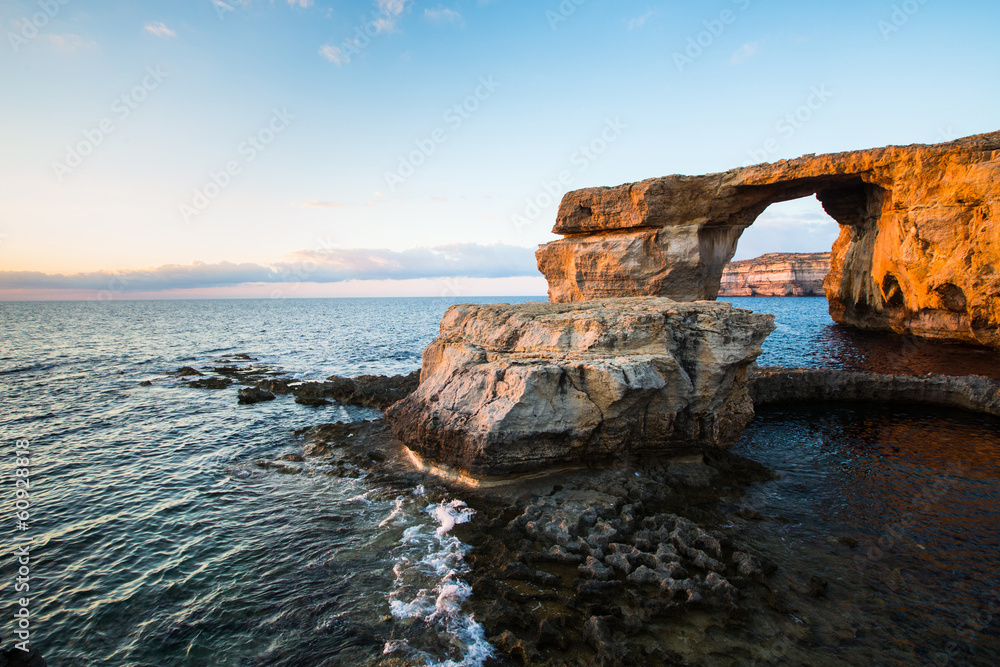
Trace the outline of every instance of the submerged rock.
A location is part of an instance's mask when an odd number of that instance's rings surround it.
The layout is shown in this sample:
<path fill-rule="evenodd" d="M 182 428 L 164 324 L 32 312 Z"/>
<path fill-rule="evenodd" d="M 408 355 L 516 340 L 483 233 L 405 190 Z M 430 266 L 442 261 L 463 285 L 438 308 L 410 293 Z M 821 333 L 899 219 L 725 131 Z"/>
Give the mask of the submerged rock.
<path fill-rule="evenodd" d="M 271 378 L 258 381 L 256 387 L 261 390 L 267 391 L 276 395 L 283 395 L 292 394 L 293 386 L 299 382 L 291 378 Z"/>
<path fill-rule="evenodd" d="M 761 352 L 760 344 L 774 328 L 773 316 L 736 309 L 726 303 L 676 303 L 666 298 L 605 299 L 579 304 L 462 305 L 451 307 L 442 320 L 440 336 L 426 349 L 418 389 L 385 412 L 394 435 L 416 453 L 475 474 L 501 474 L 567 464 L 593 464 L 633 454 L 732 446 L 754 413 L 744 384 L 747 370 Z"/>
<path fill-rule="evenodd" d="M 187 383 L 187 386 L 194 388 L 209 389 L 222 389 L 226 388 L 232 384 L 232 380 L 221 377 L 205 377 L 204 379 L 194 380 Z"/>
<path fill-rule="evenodd" d="M 37 648 L 31 648 L 27 651 L 23 651 L 15 646 L 0 652 L 0 667 L 47 667 L 47 663 L 41 655 Z"/>
<path fill-rule="evenodd" d="M 310 395 L 297 395 L 294 402 L 311 407 L 321 407 L 331 405 L 331 402 L 322 397 Z"/>
<path fill-rule="evenodd" d="M 295 394 L 298 402 L 311 405 L 316 401 L 329 399 L 344 403 L 384 409 L 408 395 L 415 390 L 419 381 L 419 372 L 415 371 L 409 375 L 385 376 L 364 375 L 353 378 L 331 376 L 324 382 L 304 382 L 289 389 Z"/>
<path fill-rule="evenodd" d="M 259 402 L 275 400 L 275 396 L 272 392 L 256 387 L 249 387 L 238 390 L 238 402 L 241 404 L 254 404 Z"/>
<path fill-rule="evenodd" d="M 750 376 L 749 391 L 755 405 L 811 401 L 860 401 L 865 402 L 919 404 L 963 409 L 968 411 L 1000 416 L 1000 381 L 978 376 L 949 376 L 929 374 L 921 376 L 880 374 L 832 369 L 793 369 L 777 367 L 763 367 L 755 370 Z"/>

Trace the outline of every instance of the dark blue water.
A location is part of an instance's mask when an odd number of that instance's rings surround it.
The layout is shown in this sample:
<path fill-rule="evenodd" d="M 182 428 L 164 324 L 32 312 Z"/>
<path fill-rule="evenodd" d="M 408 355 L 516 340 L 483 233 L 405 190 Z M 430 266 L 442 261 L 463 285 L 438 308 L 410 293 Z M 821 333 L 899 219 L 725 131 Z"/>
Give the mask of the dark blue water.
<path fill-rule="evenodd" d="M 975 374 L 1000 379 L 1000 352 L 962 344 L 929 341 L 911 336 L 860 331 L 837 325 L 829 315 L 825 297 L 724 297 L 719 301 L 731 302 L 734 306 L 760 312 L 773 313 L 776 317 L 776 330 L 763 344 L 764 353 L 758 360 L 759 365 L 841 369 L 893 374 L 921 375 L 929 372 L 950 375 L 966 375 Z"/>
<path fill-rule="evenodd" d="M 480 665 L 489 651 L 474 620 L 461 612 L 469 592 L 461 577 L 463 545 L 442 529 L 456 521 L 473 520 L 457 498 L 429 499 L 416 489 L 397 496 L 377 490 L 365 480 L 331 477 L 319 466 L 294 476 L 260 469 L 252 461 L 301 450 L 292 430 L 317 423 L 378 417 L 375 411 L 338 405 L 317 409 L 297 405 L 288 397 L 252 406 L 238 406 L 234 387 L 218 391 L 187 389 L 165 374 L 180 366 L 209 366 L 225 355 L 242 353 L 301 378 L 321 379 L 331 374 L 405 373 L 419 368 L 422 349 L 434 338 L 450 299 L 311 300 L 0 303 L 0 353 L 2 514 L 2 607 L 7 619 L 16 606 L 14 548 L 24 536 L 31 543 L 30 638 L 52 665 L 300 665 L 371 664 L 388 656 L 409 664 Z M 875 361 L 886 364 L 885 349 L 904 349 L 902 371 L 920 370 L 920 358 L 937 356 L 898 337 L 884 337 L 874 348 L 830 323 L 823 299 L 747 299 L 732 302 L 777 314 L 779 328 L 766 344 L 762 365 L 854 367 Z M 851 468 L 847 477 L 824 473 L 827 458 L 810 473 L 818 493 L 836 494 L 836 487 L 866 478 L 870 494 L 897 493 L 896 482 L 917 468 Z M 746 452 L 782 467 L 798 416 L 756 426 Z M 15 528 L 15 442 L 19 438 L 31 441 L 30 519 L 24 532 Z M 993 468 L 979 466 L 985 476 L 979 487 L 956 486 L 957 502 L 972 503 L 977 492 L 993 504 L 998 483 Z M 989 370 L 989 355 L 949 346 L 954 359 Z M 12 639 L 13 622 L 0 623 L 5 645 Z M 916 428 L 902 441 L 925 439 Z M 832 459 L 850 454 L 834 448 Z M 783 512 L 799 507 L 793 498 Z"/>
<path fill-rule="evenodd" d="M 314 474 L 280 475 L 253 467 L 252 460 L 300 450 L 291 430 L 318 423 L 378 417 L 378 411 L 341 406 L 313 410 L 287 398 L 251 406 L 238 406 L 234 388 L 217 391 L 189 389 L 163 374 L 182 365 L 203 366 L 225 354 L 244 353 L 298 377 L 320 379 L 331 374 L 402 373 L 419 368 L 422 350 L 436 334 L 439 320 L 452 301 L 442 299 L 0 303 L 0 324 L 4 333 L 0 361 L 3 504 L 3 606 L 13 605 L 14 546 L 16 537 L 31 537 L 31 639 L 53 665 L 316 665 L 376 659 L 395 635 L 389 602 L 425 599 L 443 579 L 436 566 L 393 568 L 400 564 L 445 557 L 459 546 L 440 542 L 438 508 L 422 498 L 378 497 L 364 481 Z M 14 444 L 18 438 L 31 441 L 30 529 L 14 529 Z M 460 661 L 470 650 L 461 645 L 450 656 Z M 467 627 L 452 631 L 474 644 Z M 13 628 L 5 624 L 0 632 L 8 642 Z"/>

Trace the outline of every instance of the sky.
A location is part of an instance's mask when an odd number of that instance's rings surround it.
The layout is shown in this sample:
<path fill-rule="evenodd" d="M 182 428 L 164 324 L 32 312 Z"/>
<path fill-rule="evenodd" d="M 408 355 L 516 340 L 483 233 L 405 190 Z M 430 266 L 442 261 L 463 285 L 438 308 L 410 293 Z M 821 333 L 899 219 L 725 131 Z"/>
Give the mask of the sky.
<path fill-rule="evenodd" d="M 834 3 L 752 0 L 649 2 L 582 0 L 336 0 L 0 0 L 0 82 L 0 299 L 237 297 L 545 295 L 532 252 L 551 239 L 558 201 L 567 190 L 675 174 L 700 174 L 798 156 L 897 144 L 934 143 L 997 129 L 1000 7 L 994 0 L 844 0 Z M 829 250 L 839 229 L 812 198 L 772 206 L 743 234 L 736 257 Z"/>

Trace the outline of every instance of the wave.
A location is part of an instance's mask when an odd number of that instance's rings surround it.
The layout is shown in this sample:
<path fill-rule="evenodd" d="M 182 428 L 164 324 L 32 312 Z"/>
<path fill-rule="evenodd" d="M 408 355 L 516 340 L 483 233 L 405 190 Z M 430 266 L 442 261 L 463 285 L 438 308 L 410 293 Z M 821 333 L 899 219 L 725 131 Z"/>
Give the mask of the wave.
<path fill-rule="evenodd" d="M 0 370 L 0 375 L 8 375 L 26 372 L 49 370 L 58 366 L 58 364 L 35 364 L 33 365 L 4 370 Z"/>
<path fill-rule="evenodd" d="M 402 534 L 401 545 L 408 547 L 406 555 L 399 559 L 393 569 L 396 576 L 395 589 L 390 595 L 389 608 L 394 619 L 421 619 L 430 631 L 449 639 L 441 644 L 457 647 L 456 656 L 433 656 L 417 649 L 404 639 L 392 639 L 385 644 L 383 654 L 402 651 L 419 654 L 428 664 L 438 667 L 480 667 L 493 655 L 494 650 L 485 637 L 485 631 L 472 615 L 463 612 L 464 603 L 472 595 L 472 587 L 461 577 L 470 570 L 464 559 L 469 547 L 449 533 L 457 525 L 471 521 L 476 512 L 458 499 L 428 506 L 422 511 L 433 518 L 436 525 L 424 523 L 407 527 Z M 395 507 L 382 525 L 390 523 L 401 515 L 404 500 L 402 496 L 396 499 Z M 423 489 L 419 487 L 413 495 L 423 496 Z"/>

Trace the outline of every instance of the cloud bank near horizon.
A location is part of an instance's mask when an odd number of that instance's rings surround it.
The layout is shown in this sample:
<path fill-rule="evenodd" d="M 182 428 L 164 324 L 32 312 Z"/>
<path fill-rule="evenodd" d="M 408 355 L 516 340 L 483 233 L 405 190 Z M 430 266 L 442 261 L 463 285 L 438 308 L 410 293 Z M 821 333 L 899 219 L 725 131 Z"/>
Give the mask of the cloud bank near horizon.
<path fill-rule="evenodd" d="M 294 253 L 286 261 L 268 264 L 222 262 L 213 264 L 197 262 L 187 265 L 166 265 L 154 268 L 117 271 L 99 271 L 70 274 L 50 274 L 34 271 L 0 271 L 0 289 L 13 290 L 54 289 L 105 290 L 116 292 L 151 292 L 184 289 L 229 287 L 237 285 L 267 283 L 334 283 L 362 280 L 395 280 L 463 278 L 507 278 L 539 275 L 532 248 L 500 244 L 455 243 L 400 251 L 381 249 L 341 249 L 305 250 Z"/>

